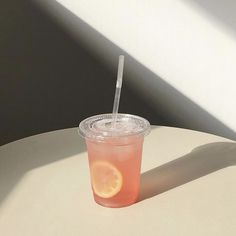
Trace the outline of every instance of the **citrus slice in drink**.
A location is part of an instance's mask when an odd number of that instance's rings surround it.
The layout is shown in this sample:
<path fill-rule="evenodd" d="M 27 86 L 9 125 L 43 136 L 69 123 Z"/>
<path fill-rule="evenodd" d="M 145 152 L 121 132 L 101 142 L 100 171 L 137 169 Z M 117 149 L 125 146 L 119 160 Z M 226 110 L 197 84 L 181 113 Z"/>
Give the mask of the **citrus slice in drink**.
<path fill-rule="evenodd" d="M 110 198 L 114 196 L 121 190 L 123 182 L 123 178 L 121 172 L 112 164 L 108 162 L 104 161 L 97 161 L 92 163 L 91 168 L 91 172 L 92 184 L 94 192 L 94 193 L 100 197 L 105 198 Z"/>

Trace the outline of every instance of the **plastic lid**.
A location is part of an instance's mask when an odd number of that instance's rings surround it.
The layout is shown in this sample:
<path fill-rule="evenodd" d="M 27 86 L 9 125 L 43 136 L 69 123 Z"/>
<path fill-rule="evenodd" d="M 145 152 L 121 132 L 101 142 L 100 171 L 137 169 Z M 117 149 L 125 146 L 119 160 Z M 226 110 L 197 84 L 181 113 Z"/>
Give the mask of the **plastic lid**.
<path fill-rule="evenodd" d="M 82 136 L 86 138 L 99 140 L 101 141 L 107 138 L 116 137 L 125 137 L 135 135 L 141 135 L 146 136 L 150 131 L 150 123 L 145 119 L 141 117 L 135 115 L 125 114 L 117 114 L 117 120 L 114 126 L 113 122 L 112 124 L 113 118 L 113 114 L 112 113 L 108 114 L 102 114 L 93 116 L 86 119 L 82 121 L 79 125 L 79 132 Z"/>

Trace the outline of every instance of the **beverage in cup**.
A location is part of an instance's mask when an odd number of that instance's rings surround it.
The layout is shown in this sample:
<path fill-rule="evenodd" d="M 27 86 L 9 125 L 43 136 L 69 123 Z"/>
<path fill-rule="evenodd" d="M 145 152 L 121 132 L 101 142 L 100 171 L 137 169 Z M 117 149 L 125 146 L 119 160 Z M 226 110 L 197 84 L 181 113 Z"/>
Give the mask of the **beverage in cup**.
<path fill-rule="evenodd" d="M 117 113 L 114 122 L 114 114 L 110 114 L 103 114 L 90 117 L 82 121 L 79 126 L 79 132 L 85 139 L 87 147 L 90 173 L 91 184 L 95 201 L 99 204 L 108 207 L 122 207 L 130 205 L 136 202 L 139 195 L 141 162 L 144 137 L 150 132 L 150 123 L 145 119 L 139 116 Z"/>
<path fill-rule="evenodd" d="M 139 195 L 140 175 L 142 152 L 144 137 L 150 130 L 150 123 L 145 119 L 138 116 L 127 114 L 120 114 L 118 112 L 123 75 L 124 61 L 124 56 L 120 54 L 119 60 L 115 95 L 114 99 L 113 110 L 112 114 L 103 114 L 90 117 L 82 121 L 79 126 L 79 133 L 86 139 L 89 163 L 91 184 L 95 201 L 99 204 L 108 207 L 121 207 L 130 205 L 137 201 Z"/>

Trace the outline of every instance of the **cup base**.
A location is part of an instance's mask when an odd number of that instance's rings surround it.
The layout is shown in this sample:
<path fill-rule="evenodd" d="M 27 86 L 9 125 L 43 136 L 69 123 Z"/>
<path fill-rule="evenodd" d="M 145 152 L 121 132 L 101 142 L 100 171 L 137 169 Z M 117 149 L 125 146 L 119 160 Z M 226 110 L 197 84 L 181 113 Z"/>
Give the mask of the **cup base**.
<path fill-rule="evenodd" d="M 113 208 L 122 208 L 130 206 L 138 202 L 137 201 L 137 200 L 131 202 L 119 204 L 115 204 L 100 202 L 95 200 L 95 202 L 99 205 L 104 206 L 102 207 Z"/>

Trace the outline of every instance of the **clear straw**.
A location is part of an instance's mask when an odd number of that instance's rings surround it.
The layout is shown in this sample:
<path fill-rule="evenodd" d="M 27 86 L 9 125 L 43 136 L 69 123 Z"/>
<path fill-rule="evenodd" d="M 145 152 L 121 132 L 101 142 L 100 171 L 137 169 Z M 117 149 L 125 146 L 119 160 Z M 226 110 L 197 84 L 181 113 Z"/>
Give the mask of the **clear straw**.
<path fill-rule="evenodd" d="M 117 117 L 119 106 L 120 97 L 122 84 L 123 76 L 124 60 L 124 56 L 122 55 L 119 56 L 118 70 L 117 77 L 116 88 L 114 100 L 113 107 L 113 112 L 112 110 L 113 116 L 113 122 L 112 126 L 114 129 L 117 119 Z"/>

